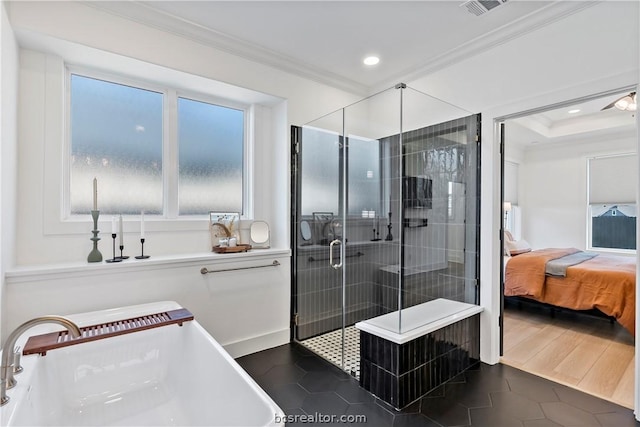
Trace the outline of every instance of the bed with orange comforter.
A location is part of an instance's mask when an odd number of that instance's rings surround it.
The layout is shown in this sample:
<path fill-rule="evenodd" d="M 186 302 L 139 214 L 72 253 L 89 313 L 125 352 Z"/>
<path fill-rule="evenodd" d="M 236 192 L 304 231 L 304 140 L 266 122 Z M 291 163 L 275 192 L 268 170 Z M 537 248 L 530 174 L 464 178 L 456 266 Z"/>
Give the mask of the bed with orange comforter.
<path fill-rule="evenodd" d="M 505 267 L 505 296 L 522 296 L 556 306 L 577 310 L 597 309 L 614 318 L 635 337 L 635 306 L 636 270 L 635 257 L 627 257 L 611 255 L 598 255 L 593 258 L 567 268 L 565 277 L 546 275 L 547 262 L 575 253 L 578 249 L 570 248 L 549 248 L 521 254 L 510 258 Z"/>

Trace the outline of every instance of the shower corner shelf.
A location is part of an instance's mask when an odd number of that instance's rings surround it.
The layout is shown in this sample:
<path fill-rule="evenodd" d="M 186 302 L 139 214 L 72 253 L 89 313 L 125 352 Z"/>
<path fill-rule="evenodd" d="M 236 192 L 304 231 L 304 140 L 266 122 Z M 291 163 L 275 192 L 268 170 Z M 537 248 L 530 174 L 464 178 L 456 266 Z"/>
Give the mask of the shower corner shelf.
<path fill-rule="evenodd" d="M 44 356 L 48 350 L 74 345 L 131 333 L 173 324 L 183 325 L 183 322 L 193 320 L 194 316 L 190 311 L 184 308 L 164 312 L 140 316 L 132 318 L 102 323 L 80 328 L 81 336 L 77 338 L 73 338 L 67 330 L 60 331 L 29 337 L 24 347 L 22 355 L 39 354 Z"/>

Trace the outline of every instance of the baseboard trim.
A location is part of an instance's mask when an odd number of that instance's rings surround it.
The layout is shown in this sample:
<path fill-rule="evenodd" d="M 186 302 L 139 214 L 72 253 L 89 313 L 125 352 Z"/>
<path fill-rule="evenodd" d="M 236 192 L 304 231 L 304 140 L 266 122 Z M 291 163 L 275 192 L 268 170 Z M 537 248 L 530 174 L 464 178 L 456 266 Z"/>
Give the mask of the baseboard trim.
<path fill-rule="evenodd" d="M 290 342 L 290 329 L 285 329 L 266 334 L 245 339 L 222 345 L 225 349 L 233 358 L 237 358 L 249 354 L 275 347 L 281 345 L 286 344 Z"/>

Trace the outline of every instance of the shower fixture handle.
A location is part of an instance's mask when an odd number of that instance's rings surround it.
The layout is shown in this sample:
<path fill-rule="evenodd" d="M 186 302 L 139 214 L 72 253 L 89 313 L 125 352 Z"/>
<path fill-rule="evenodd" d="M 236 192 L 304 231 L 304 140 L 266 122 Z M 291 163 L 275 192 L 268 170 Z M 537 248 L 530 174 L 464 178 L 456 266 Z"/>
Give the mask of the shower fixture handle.
<path fill-rule="evenodd" d="M 329 263 L 331 267 L 337 270 L 338 269 L 342 267 L 342 241 L 339 239 L 335 239 L 330 243 L 329 248 Z M 336 264 L 333 263 L 333 248 L 335 244 L 339 244 L 341 245 L 340 250 L 340 262 Z"/>

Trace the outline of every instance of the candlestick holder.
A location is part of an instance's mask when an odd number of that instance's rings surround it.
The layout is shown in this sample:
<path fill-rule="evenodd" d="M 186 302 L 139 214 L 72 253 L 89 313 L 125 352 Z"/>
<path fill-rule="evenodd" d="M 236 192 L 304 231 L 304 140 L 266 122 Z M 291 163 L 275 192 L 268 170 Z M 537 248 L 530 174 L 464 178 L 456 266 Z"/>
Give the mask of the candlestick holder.
<path fill-rule="evenodd" d="M 123 253 L 124 245 L 120 245 L 119 247 L 120 251 L 120 256 L 116 257 L 122 260 L 127 259 L 130 257 L 128 256 L 124 256 Z"/>
<path fill-rule="evenodd" d="M 112 233 L 113 245 L 113 257 L 114 258 L 105 260 L 108 263 L 122 262 L 122 259 L 116 257 L 116 242 L 115 244 L 117 234 L 116 233 Z"/>
<path fill-rule="evenodd" d="M 99 210 L 92 210 L 91 213 L 93 220 L 94 227 L 92 231 L 93 235 L 90 239 L 93 243 L 93 248 L 88 256 L 87 261 L 91 263 L 92 262 L 101 262 L 103 259 L 101 252 L 98 249 L 98 241 L 102 239 L 98 235 L 99 233 L 98 226 Z"/>
<path fill-rule="evenodd" d="M 371 241 L 380 241 L 381 239 L 379 237 L 379 230 L 375 228 L 373 228 L 373 235 Z"/>
<path fill-rule="evenodd" d="M 149 255 L 144 255 L 144 245 L 145 239 L 143 238 L 140 239 L 141 245 L 141 255 L 137 256 L 134 257 L 137 259 L 146 259 L 150 257 Z"/>
<path fill-rule="evenodd" d="M 392 214 L 390 211 L 388 216 L 389 222 L 387 226 L 388 230 L 388 233 L 386 237 L 385 236 L 385 241 L 391 241 L 393 240 L 393 236 L 391 230 L 392 230 L 392 226 L 391 219 Z"/>

